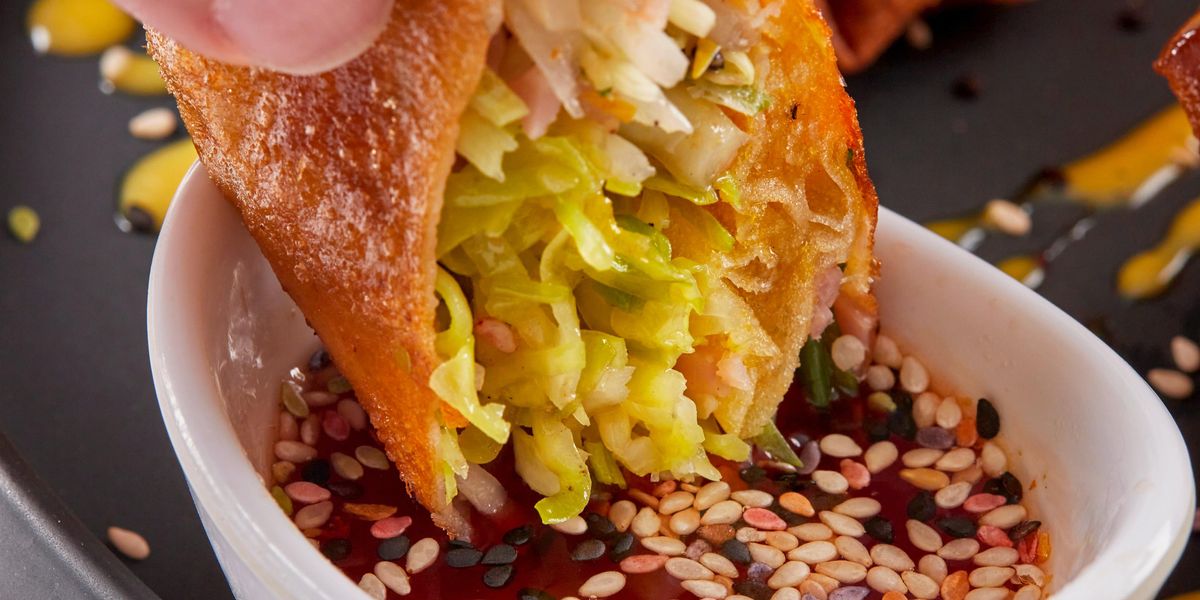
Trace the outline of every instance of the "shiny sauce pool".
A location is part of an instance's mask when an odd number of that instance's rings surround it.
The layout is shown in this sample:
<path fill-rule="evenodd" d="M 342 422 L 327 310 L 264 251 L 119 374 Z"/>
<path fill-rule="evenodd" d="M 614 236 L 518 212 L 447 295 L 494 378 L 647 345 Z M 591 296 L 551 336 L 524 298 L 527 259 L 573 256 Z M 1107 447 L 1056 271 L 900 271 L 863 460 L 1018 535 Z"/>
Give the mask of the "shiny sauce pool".
<path fill-rule="evenodd" d="M 354 482 L 341 478 L 329 466 L 328 457 L 337 451 L 353 456 L 358 445 L 380 446 L 370 426 L 339 442 L 324 434 L 316 445 L 319 458 L 296 469 L 282 485 L 304 479 L 331 489 L 334 512 L 324 526 L 304 532 L 331 561 L 356 583 L 384 558 L 403 566 L 406 559 L 395 550 L 406 546 L 405 541 L 376 539 L 371 533 L 371 522 L 346 513 L 347 504 L 373 504 L 396 507 L 395 516 L 410 516 L 414 522 L 402 534 L 410 544 L 429 536 L 440 542 L 440 555 L 430 567 L 411 576 L 411 598 L 515 599 L 542 600 L 578 596 L 579 586 L 595 573 L 619 570 L 619 559 L 646 552 L 635 540 L 628 552 L 613 555 L 620 533 L 612 531 L 611 522 L 596 517 L 606 515 L 611 502 L 628 497 L 626 490 L 598 490 L 585 515 L 601 524 L 580 535 L 569 535 L 540 524 L 532 507 L 539 498 L 516 477 L 510 452 L 504 452 L 488 468 L 510 492 L 510 503 L 500 514 L 489 517 L 474 515 L 472 547 L 481 552 L 508 541 L 516 548 L 516 558 L 509 569 L 485 564 L 451 566 L 446 553 L 462 546 L 447 539 L 425 510 L 409 498 L 395 470 L 364 469 L 364 475 Z M 891 543 L 905 550 L 915 563 L 925 553 L 912 546 L 905 529 L 908 506 L 919 491 L 899 478 L 900 460 L 876 475 L 865 489 L 834 496 L 818 490 L 808 476 L 782 470 L 757 451 L 751 462 L 717 464 L 734 491 L 755 487 L 777 496 L 791 489 L 805 494 L 819 513 L 851 497 L 869 496 L 883 504 L 879 518 L 890 524 Z M 887 413 L 869 410 L 864 389 L 855 397 L 835 401 L 829 410 L 818 411 L 807 402 L 798 386 L 794 386 L 781 406 L 777 427 L 798 450 L 803 443 L 831 433 L 845 433 L 865 449 L 876 440 L 890 439 L 902 454 L 918 445 L 895 432 L 907 433 L 903 419 L 889 431 Z M 653 573 L 628 575 L 625 587 L 612 598 L 647 599 L 694 598 L 672 577 L 660 568 Z M 755 584 L 747 574 L 747 564 L 737 564 L 740 576 L 734 580 L 734 592 L 758 599 L 767 600 L 772 592 L 760 581 Z M 574 560 L 572 554 L 582 545 L 598 538 L 606 543 L 603 555 L 589 560 Z M 306 385 L 321 390 L 336 372 L 330 366 L 307 377 Z M 937 509 L 930 525 L 945 517 L 972 516 L 961 509 Z M 804 517 L 776 509 L 790 526 L 818 520 Z M 656 484 L 627 476 L 631 487 L 650 492 Z M 818 468 L 837 471 L 841 459 L 824 456 Z M 950 572 L 975 568 L 969 561 L 947 561 Z M 910 400 L 903 394 L 894 394 L 900 411 L 911 410 Z M 859 538 L 868 548 L 877 542 L 871 532 Z M 973 494 L 982 491 L 986 477 L 974 485 Z M 681 538 L 689 544 L 699 537 L 693 534 Z M 872 591 L 868 598 L 882 598 L 882 594 Z M 388 598 L 401 597 L 389 590 Z"/>

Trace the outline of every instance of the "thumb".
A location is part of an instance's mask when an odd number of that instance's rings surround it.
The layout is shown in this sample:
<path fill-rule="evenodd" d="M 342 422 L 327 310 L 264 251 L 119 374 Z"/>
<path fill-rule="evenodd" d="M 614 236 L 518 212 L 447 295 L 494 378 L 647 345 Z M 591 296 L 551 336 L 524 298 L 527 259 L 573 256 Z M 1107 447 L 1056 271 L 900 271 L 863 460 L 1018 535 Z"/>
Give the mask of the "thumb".
<path fill-rule="evenodd" d="M 352 59 L 368 48 L 387 25 L 394 0 L 114 0 L 143 22 L 171 37 L 187 48 L 215 59 L 238 64 L 258 66 L 296 74 L 312 74 L 336 67 Z"/>

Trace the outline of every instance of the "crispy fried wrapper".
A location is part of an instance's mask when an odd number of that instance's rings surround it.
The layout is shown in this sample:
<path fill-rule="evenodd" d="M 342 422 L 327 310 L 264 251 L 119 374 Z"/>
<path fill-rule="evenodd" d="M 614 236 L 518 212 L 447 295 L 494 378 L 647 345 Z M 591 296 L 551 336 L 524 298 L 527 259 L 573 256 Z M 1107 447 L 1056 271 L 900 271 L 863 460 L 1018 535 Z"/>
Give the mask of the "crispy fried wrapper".
<path fill-rule="evenodd" d="M 500 2 L 481 0 L 408 0 L 397 2 L 389 28 L 365 55 L 331 72 L 303 78 L 202 59 L 154 31 L 148 41 L 211 176 L 236 206 L 287 292 L 294 298 L 357 393 L 410 491 L 453 533 L 463 533 L 466 523 L 449 512 L 438 464 L 438 399 L 426 384 L 437 360 L 434 350 L 434 245 L 444 183 L 453 164 L 457 123 L 483 71 L 488 40 L 500 17 Z M 721 270 L 764 327 L 775 352 L 748 365 L 757 384 L 752 402 L 722 408 L 717 415 L 726 430 L 754 436 L 772 416 L 790 383 L 815 314 L 829 303 L 817 289 L 842 264 L 841 296 L 872 324 L 875 307 L 869 286 L 877 271 L 871 250 L 878 199 L 866 171 L 856 110 L 843 88 L 827 26 L 811 0 L 784 0 L 762 34 L 773 60 L 764 90 L 771 98 L 770 108 L 742 125 L 752 134 L 732 166 L 745 208 L 736 212 L 723 202 L 709 208 L 738 239 L 733 252 L 721 258 Z M 681 248 L 699 243 L 698 232 L 671 228 L 667 232 Z"/>
<path fill-rule="evenodd" d="M 295 76 L 259 69 L 227 65 L 200 57 L 154 31 L 148 33 L 149 50 L 159 64 L 210 175 L 236 207 L 287 292 L 292 296 L 365 406 L 387 452 L 415 497 L 435 514 L 449 516 L 437 455 L 440 434 L 436 410 L 439 400 L 425 384 L 437 360 L 434 348 L 435 235 L 446 178 L 453 163 L 457 123 L 482 73 L 488 40 L 501 18 L 498 2 L 486 0 L 406 0 L 396 3 L 391 22 L 378 41 L 364 55 L 335 70 L 315 76 Z"/>
<path fill-rule="evenodd" d="M 1181 103 L 1191 123 L 1193 131 L 1200 135 L 1200 42 L 1198 38 L 1200 27 L 1200 12 L 1189 19 L 1164 48 L 1154 65 L 1155 69 L 1168 80 L 1170 87 Z"/>

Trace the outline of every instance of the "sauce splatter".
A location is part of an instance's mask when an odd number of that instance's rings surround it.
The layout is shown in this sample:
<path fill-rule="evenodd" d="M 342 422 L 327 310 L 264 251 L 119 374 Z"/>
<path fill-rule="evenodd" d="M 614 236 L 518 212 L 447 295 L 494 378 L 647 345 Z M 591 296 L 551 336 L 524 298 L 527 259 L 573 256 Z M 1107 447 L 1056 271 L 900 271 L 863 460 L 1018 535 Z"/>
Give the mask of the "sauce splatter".
<path fill-rule="evenodd" d="M 1190 258 L 1200 246 L 1200 199 L 1193 201 L 1177 214 L 1166 235 L 1157 245 L 1128 259 L 1121 267 L 1117 279 L 1117 290 L 1127 298 L 1142 299 L 1158 295 L 1167 288 Z"/>
<path fill-rule="evenodd" d="M 131 17 L 106 0 L 36 0 L 28 10 L 26 24 L 31 42 L 37 52 L 65 56 L 84 56 L 96 54 L 113 45 L 122 43 L 132 35 L 137 25 Z"/>
<path fill-rule="evenodd" d="M 197 158 L 197 153 L 190 138 L 184 138 L 166 145 L 148 154 L 137 161 L 126 174 L 121 185 L 118 200 L 118 225 L 124 230 L 157 231 L 161 226 L 168 207 L 182 179 Z"/>

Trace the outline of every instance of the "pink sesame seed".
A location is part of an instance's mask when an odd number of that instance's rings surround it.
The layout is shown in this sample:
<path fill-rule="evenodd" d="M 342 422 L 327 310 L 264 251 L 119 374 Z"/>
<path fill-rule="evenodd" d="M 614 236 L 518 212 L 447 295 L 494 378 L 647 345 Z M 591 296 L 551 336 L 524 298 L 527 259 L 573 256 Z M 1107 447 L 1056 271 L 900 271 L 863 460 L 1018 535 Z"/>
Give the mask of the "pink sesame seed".
<path fill-rule="evenodd" d="M 984 493 L 980 493 L 971 496 L 964 501 L 963 508 L 969 512 L 979 514 L 988 512 L 1007 503 L 1007 499 L 1000 495 Z"/>
<path fill-rule="evenodd" d="M 322 419 L 322 428 L 326 434 L 331 438 L 338 441 L 343 441 L 348 438 L 350 429 L 348 422 L 335 410 L 328 410 L 324 412 Z"/>
<path fill-rule="evenodd" d="M 325 501 L 330 499 L 331 495 L 330 491 L 316 484 L 306 481 L 296 481 L 284 487 L 285 493 L 294 501 L 306 504 L 312 504 Z"/>
<path fill-rule="evenodd" d="M 753 507 L 745 510 L 742 516 L 743 520 L 748 524 L 760 530 L 769 531 L 781 531 L 787 528 L 786 522 L 776 514 L 764 508 Z"/>
<path fill-rule="evenodd" d="M 1012 541 L 1004 531 L 994 526 L 984 525 L 977 528 L 977 539 L 984 544 L 994 547 L 1013 547 Z"/>
<path fill-rule="evenodd" d="M 408 516 L 400 516 L 396 517 L 390 517 L 376 521 L 371 525 L 370 532 L 373 537 L 379 539 L 390 539 L 402 535 L 412 522 L 412 518 Z"/>
<path fill-rule="evenodd" d="M 862 464 L 847 458 L 842 460 L 840 464 L 840 471 L 851 489 L 860 490 L 869 486 L 871 478 L 870 471 Z"/>

